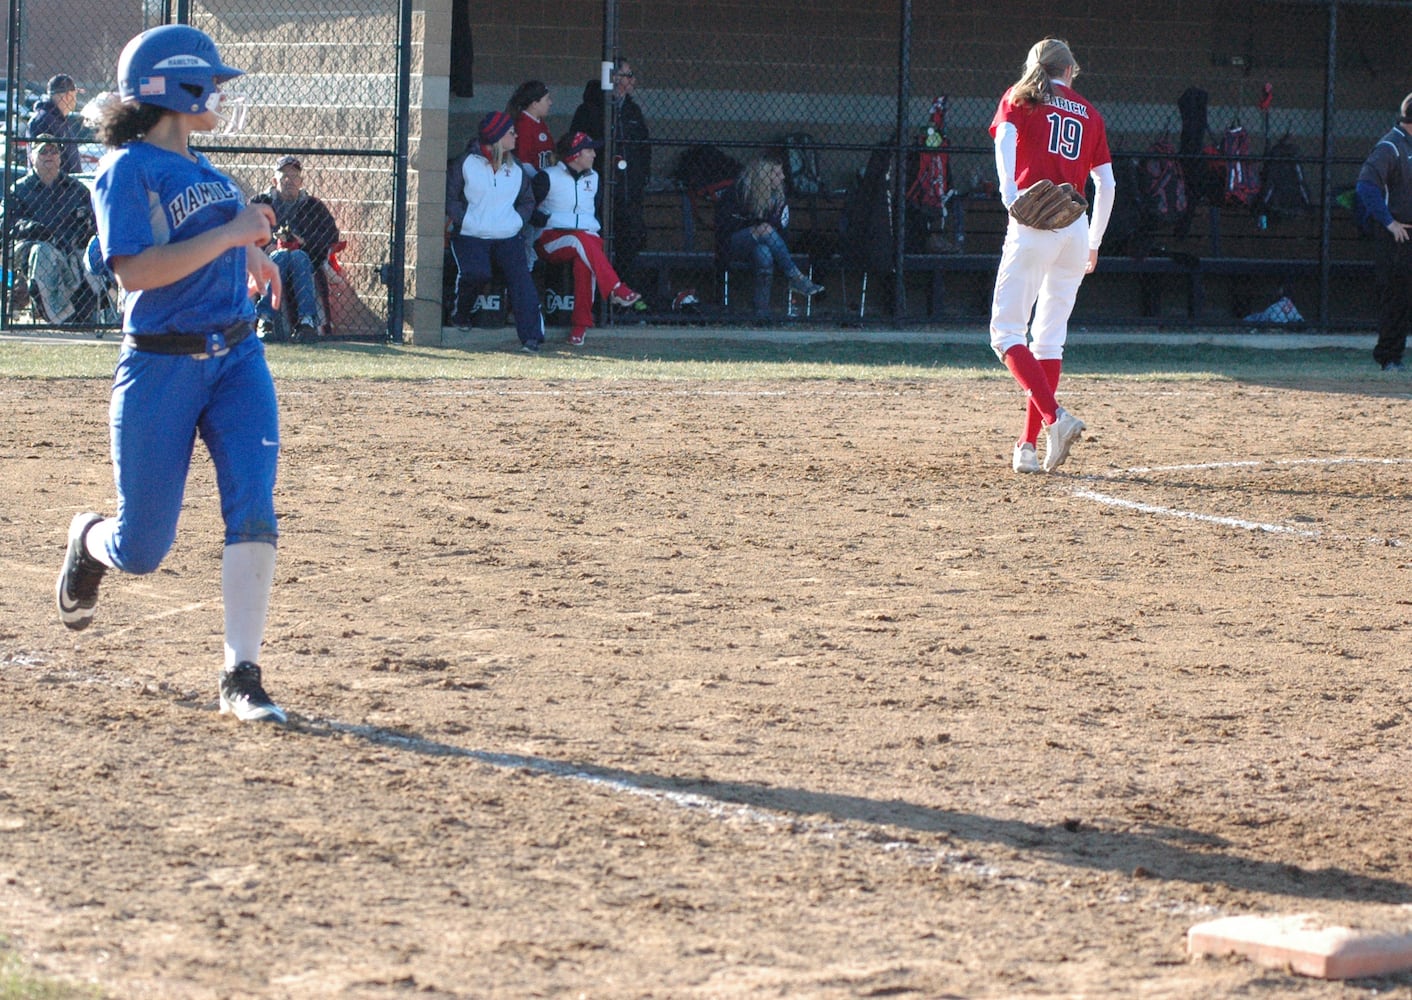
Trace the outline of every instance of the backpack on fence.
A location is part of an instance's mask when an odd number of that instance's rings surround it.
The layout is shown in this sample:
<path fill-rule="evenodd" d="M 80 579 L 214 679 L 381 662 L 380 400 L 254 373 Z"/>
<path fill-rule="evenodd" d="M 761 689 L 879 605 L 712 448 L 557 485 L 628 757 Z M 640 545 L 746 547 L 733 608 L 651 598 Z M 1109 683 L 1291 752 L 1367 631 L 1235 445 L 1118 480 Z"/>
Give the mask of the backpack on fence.
<path fill-rule="evenodd" d="M 1177 150 L 1169 140 L 1161 139 L 1152 144 L 1149 155 L 1142 160 L 1140 165 L 1141 201 L 1145 221 L 1151 226 L 1179 226 L 1190 218 L 1190 206 L 1184 171 L 1176 158 Z"/>
<path fill-rule="evenodd" d="M 681 153 L 673 172 L 673 177 L 691 194 L 716 195 L 722 187 L 733 183 L 743 167 L 740 162 L 713 145 L 691 147 Z"/>
<path fill-rule="evenodd" d="M 913 179 L 906 193 L 907 204 L 944 217 L 947 203 L 954 192 L 951 181 L 949 142 L 945 129 L 945 120 L 948 98 L 943 94 L 933 102 L 929 115 L 929 122 L 918 138 L 918 143 L 926 148 L 916 158 Z"/>
<path fill-rule="evenodd" d="M 1115 197 L 1104 239 L 1104 253 L 1143 259 L 1149 255 L 1152 245 L 1152 236 L 1143 205 L 1143 173 L 1136 158 L 1129 156 L 1114 156 L 1112 164 L 1115 180 Z"/>
<path fill-rule="evenodd" d="M 1267 153 L 1261 174 L 1261 186 L 1256 208 L 1271 221 L 1300 217 L 1307 214 L 1312 206 L 1301 165 L 1298 161 L 1299 151 L 1287 132 Z"/>
<path fill-rule="evenodd" d="M 895 132 L 871 151 L 866 165 L 847 201 L 842 221 L 841 258 L 846 268 L 892 274 L 894 267 L 895 235 L 894 231 L 895 217 L 892 195 L 897 137 Z"/>
<path fill-rule="evenodd" d="M 786 190 L 791 195 L 810 195 L 822 193 L 823 187 L 818 162 L 817 141 L 813 135 L 805 133 L 792 133 L 783 137 Z"/>
<path fill-rule="evenodd" d="M 948 215 L 948 205 L 955 192 L 952 185 L 950 158 L 950 142 L 944 129 L 948 98 L 942 94 L 931 105 L 926 126 L 917 134 L 915 142 L 922 150 L 909 150 L 907 157 L 907 173 L 912 179 L 904 195 L 909 211 L 907 215 L 907 246 L 912 250 L 930 253 L 956 252 L 957 247 L 943 235 Z"/>
<path fill-rule="evenodd" d="M 1220 145 L 1221 162 L 1223 177 L 1224 204 L 1250 208 L 1257 200 L 1260 188 L 1257 168 L 1250 154 L 1250 143 L 1248 134 L 1242 126 L 1237 123 L 1227 128 Z"/>

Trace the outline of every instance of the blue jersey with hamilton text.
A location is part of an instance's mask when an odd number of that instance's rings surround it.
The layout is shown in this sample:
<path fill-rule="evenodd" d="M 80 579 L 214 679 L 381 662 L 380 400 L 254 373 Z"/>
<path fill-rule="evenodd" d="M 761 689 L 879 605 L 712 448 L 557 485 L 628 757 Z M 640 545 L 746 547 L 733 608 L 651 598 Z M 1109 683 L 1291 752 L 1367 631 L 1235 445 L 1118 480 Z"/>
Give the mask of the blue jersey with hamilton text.
<path fill-rule="evenodd" d="M 245 207 L 246 199 L 230 179 L 215 169 L 203 154 L 193 151 L 194 160 L 139 140 L 107 153 L 99 164 L 92 194 L 103 260 L 138 254 L 150 247 L 181 242 L 231 221 Z M 256 312 L 248 291 L 246 248 L 235 247 L 178 281 L 160 287 L 124 293 L 124 331 L 139 334 L 181 333 L 202 334 L 222 331 L 239 320 L 253 321 Z"/>

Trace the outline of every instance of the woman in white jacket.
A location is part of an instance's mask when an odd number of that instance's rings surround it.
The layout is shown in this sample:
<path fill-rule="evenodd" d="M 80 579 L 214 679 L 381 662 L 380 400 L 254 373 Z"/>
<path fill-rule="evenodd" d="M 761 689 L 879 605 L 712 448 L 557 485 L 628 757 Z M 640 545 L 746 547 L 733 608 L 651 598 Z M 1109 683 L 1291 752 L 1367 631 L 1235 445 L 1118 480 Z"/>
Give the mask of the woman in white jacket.
<path fill-rule="evenodd" d="M 583 345 L 587 329 L 593 325 L 592 309 L 596 287 L 606 291 L 614 305 L 631 306 L 642 298 L 621 281 L 604 251 L 595 206 L 599 178 L 593 168 L 597 150 L 602 144 L 583 132 L 575 132 L 561 140 L 558 147 L 558 161 L 543 172 L 549 179 L 548 191 L 540 206 L 545 228 L 536 241 L 537 252 L 548 264 L 572 263 L 574 283 L 574 302 L 569 344 Z"/>
<path fill-rule="evenodd" d="M 516 134 L 512 118 L 504 112 L 492 112 L 479 125 L 480 150 L 465 157 L 462 169 L 466 210 L 458 231 L 452 236 L 451 248 L 457 264 L 456 300 L 453 317 L 456 326 L 468 330 L 476 294 L 491 278 L 492 259 L 499 266 L 505 279 L 522 349 L 529 353 L 538 353 L 545 337 L 537 289 L 532 280 L 520 232 L 533 210 L 534 201 L 528 179 L 513 156 Z"/>

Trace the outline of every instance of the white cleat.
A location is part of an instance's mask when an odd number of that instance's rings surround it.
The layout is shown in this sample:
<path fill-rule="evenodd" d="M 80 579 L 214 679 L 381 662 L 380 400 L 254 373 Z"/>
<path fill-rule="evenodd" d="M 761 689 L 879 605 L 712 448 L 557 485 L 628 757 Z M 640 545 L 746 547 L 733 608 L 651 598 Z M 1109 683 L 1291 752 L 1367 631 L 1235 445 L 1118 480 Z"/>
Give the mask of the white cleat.
<path fill-rule="evenodd" d="M 1041 468 L 1037 453 L 1035 443 L 1023 442 L 1015 445 L 1013 453 L 1012 468 L 1015 473 L 1039 473 Z"/>
<path fill-rule="evenodd" d="M 1085 428 L 1084 423 L 1061 407 L 1057 409 L 1056 420 L 1046 428 L 1046 451 L 1043 463 L 1043 471 L 1052 472 L 1067 459 L 1072 445 L 1079 440 L 1081 433 Z"/>

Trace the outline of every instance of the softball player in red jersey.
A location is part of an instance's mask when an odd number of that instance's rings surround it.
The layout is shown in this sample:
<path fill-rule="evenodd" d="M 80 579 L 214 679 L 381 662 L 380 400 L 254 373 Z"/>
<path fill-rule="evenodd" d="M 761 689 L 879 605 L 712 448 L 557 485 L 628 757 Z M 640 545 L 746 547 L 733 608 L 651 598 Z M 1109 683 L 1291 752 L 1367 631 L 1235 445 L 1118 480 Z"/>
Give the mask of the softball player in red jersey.
<path fill-rule="evenodd" d="M 1104 121 L 1095 107 L 1071 88 L 1079 67 L 1065 41 L 1048 37 L 1030 48 L 1023 75 L 1002 97 L 991 125 L 1002 201 L 1007 208 L 1027 189 L 1040 180 L 1070 184 L 1082 192 L 1090 176 L 1094 184 L 1092 219 L 1083 216 L 1061 230 L 1040 230 L 1009 220 L 994 290 L 990 331 L 992 348 L 1029 395 L 1024 433 L 1015 445 L 1012 464 L 1015 472 L 1039 472 L 1036 442 L 1042 423 L 1047 434 L 1043 471 L 1057 469 L 1086 425 L 1056 403 L 1067 325 L 1081 280 L 1096 267 L 1099 246 L 1113 205 L 1115 186 Z"/>

